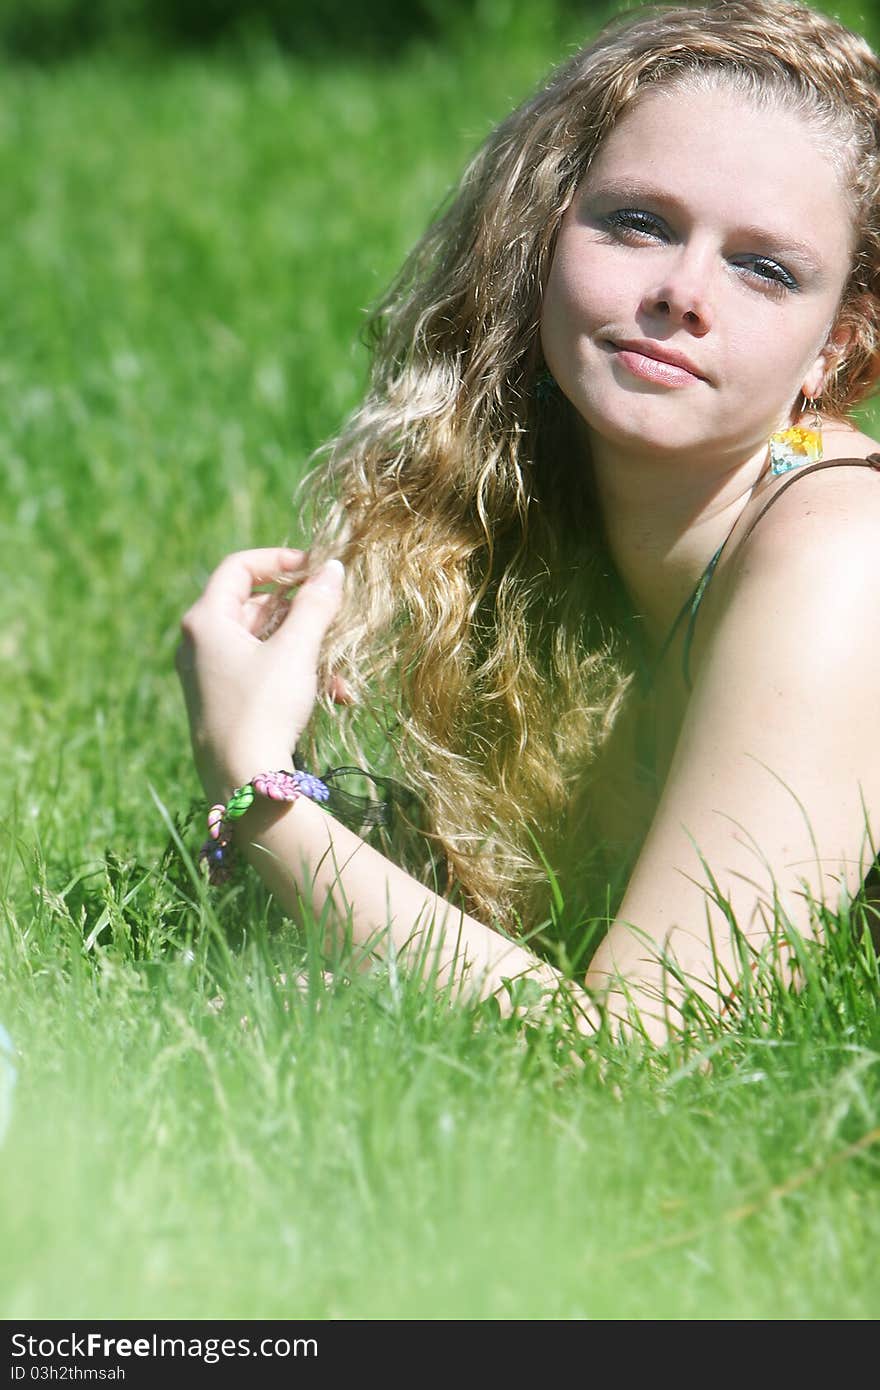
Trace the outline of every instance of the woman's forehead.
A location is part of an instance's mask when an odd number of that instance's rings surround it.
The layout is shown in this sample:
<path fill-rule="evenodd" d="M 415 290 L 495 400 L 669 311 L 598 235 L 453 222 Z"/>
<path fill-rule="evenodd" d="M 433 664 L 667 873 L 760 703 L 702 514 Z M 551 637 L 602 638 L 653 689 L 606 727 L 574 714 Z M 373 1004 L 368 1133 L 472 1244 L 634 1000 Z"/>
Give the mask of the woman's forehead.
<path fill-rule="evenodd" d="M 807 245 L 814 245 L 822 257 L 851 256 L 854 230 L 850 202 L 842 185 L 840 166 L 814 122 L 784 105 L 755 100 L 731 87 L 678 84 L 651 89 L 626 109 L 597 150 L 575 196 L 637 196 L 640 191 L 673 206 L 729 221 L 732 217 L 746 226 L 773 228 Z"/>
<path fill-rule="evenodd" d="M 689 151 L 703 154 L 708 146 L 729 160 L 738 158 L 742 165 L 751 163 L 762 150 L 799 165 L 804 177 L 809 180 L 813 162 L 834 166 L 835 144 L 815 118 L 784 99 L 740 89 L 735 82 L 715 77 L 708 83 L 694 77 L 647 87 L 626 106 L 596 150 L 590 167 L 611 158 L 642 156 L 642 160 L 671 162 Z M 704 166 L 704 173 L 711 174 L 715 160 Z"/>

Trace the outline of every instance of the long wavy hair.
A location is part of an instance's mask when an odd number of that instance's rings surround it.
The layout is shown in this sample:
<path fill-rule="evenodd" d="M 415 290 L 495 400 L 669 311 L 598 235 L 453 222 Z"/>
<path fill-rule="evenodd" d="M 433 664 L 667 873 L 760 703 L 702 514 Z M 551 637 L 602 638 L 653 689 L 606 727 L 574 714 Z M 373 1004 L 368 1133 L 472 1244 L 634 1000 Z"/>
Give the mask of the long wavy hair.
<path fill-rule="evenodd" d="M 369 320 L 372 369 L 368 392 L 305 483 L 317 559 L 337 554 L 348 568 L 346 601 L 325 648 L 325 674 L 344 674 L 358 699 L 341 737 L 364 765 L 394 770 L 424 807 L 424 830 L 448 872 L 440 890 L 459 884 L 468 908 L 515 931 L 540 923 L 547 860 L 556 865 L 588 799 L 590 771 L 622 705 L 633 674 L 619 586 L 604 547 L 589 467 L 564 398 L 544 390 L 539 331 L 543 292 L 560 222 L 598 147 L 619 118 L 650 88 L 698 80 L 727 81 L 750 98 L 793 108 L 828 138 L 851 198 L 856 250 L 837 318 L 850 340 L 825 387 L 822 410 L 841 417 L 870 391 L 880 368 L 880 65 L 867 43 L 832 19 L 788 0 L 722 0 L 699 7 L 651 7 L 617 17 L 493 131 Z M 326 738 L 327 721 L 317 721 L 314 735 Z M 575 858 L 589 854 L 581 837 Z"/>

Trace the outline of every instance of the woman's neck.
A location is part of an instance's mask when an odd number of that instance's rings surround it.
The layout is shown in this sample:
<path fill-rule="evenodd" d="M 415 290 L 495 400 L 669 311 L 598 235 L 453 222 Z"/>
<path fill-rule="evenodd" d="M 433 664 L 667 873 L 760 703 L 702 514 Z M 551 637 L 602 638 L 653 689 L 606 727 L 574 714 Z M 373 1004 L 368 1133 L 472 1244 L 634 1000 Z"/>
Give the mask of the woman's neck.
<path fill-rule="evenodd" d="M 693 590 L 712 555 L 731 532 L 766 468 L 766 446 L 747 457 L 723 461 L 708 468 L 704 457 L 697 460 L 653 454 L 648 457 L 628 454 L 590 443 L 595 489 L 609 552 L 636 612 L 643 619 L 642 632 L 649 647 L 660 647 L 684 601 Z"/>

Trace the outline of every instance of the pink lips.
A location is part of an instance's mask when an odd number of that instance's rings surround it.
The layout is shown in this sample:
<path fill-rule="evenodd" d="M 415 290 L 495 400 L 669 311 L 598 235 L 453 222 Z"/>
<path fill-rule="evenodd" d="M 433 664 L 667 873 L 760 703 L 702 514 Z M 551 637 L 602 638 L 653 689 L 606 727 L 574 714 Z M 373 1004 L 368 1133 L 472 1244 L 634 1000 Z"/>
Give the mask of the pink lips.
<path fill-rule="evenodd" d="M 692 362 L 682 354 L 654 342 L 642 341 L 624 341 L 612 344 L 616 359 L 630 372 L 639 378 L 673 388 L 686 386 L 706 379 Z"/>

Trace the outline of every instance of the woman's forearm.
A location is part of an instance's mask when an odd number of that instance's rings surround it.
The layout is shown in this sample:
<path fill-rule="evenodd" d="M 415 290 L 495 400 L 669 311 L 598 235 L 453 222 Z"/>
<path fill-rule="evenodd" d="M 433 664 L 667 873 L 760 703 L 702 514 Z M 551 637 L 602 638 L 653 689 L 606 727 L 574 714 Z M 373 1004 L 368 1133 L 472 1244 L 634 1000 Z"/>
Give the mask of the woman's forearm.
<path fill-rule="evenodd" d="M 310 912 L 315 921 L 326 921 L 329 953 L 333 954 L 334 938 L 349 933 L 353 945 L 366 953 L 385 956 L 390 945 L 396 955 L 440 985 L 460 984 L 467 994 L 482 998 L 501 991 L 500 1002 L 504 1005 L 504 981 L 527 977 L 546 987 L 557 987 L 562 979 L 557 972 L 526 949 L 473 918 L 414 879 L 304 796 L 291 805 L 258 801 L 236 826 L 236 842 L 284 910 L 296 919 Z"/>
<path fill-rule="evenodd" d="M 182 639 L 176 660 L 186 699 L 194 756 L 208 797 L 218 805 L 262 769 L 292 769 L 289 756 L 311 716 L 315 703 L 320 649 L 341 602 L 343 573 L 338 562 L 330 561 L 300 585 L 281 624 L 264 640 L 255 635 L 262 627 L 263 597 L 255 592 L 281 573 L 299 574 L 306 558 L 299 552 L 275 549 L 240 552 L 223 561 L 182 621 Z M 459 986 L 467 997 L 497 996 L 505 1013 L 510 1002 L 504 982 L 527 978 L 552 991 L 567 981 L 532 953 L 430 891 L 304 796 L 290 804 L 258 798 L 244 816 L 234 822 L 233 837 L 285 911 L 296 919 L 306 915 L 325 925 L 332 957 L 340 938 L 349 938 L 365 959 L 394 951 L 409 968 L 447 988 Z"/>

